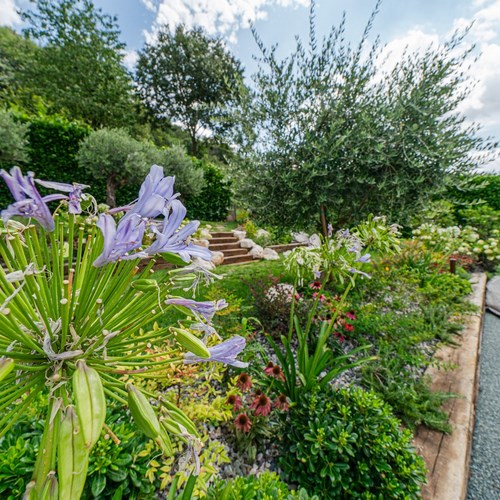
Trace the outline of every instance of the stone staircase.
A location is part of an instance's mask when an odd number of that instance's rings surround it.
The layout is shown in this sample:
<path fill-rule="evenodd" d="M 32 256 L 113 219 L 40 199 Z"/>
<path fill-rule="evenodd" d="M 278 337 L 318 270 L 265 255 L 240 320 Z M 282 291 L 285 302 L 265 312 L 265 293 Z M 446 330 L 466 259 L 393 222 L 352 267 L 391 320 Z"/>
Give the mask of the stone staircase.
<path fill-rule="evenodd" d="M 209 241 L 209 249 L 212 251 L 218 251 L 224 253 L 224 260 L 223 265 L 234 264 L 242 264 L 252 262 L 253 258 L 249 253 L 249 249 L 240 247 L 239 240 L 233 236 L 232 232 L 211 232 L 212 237 Z"/>

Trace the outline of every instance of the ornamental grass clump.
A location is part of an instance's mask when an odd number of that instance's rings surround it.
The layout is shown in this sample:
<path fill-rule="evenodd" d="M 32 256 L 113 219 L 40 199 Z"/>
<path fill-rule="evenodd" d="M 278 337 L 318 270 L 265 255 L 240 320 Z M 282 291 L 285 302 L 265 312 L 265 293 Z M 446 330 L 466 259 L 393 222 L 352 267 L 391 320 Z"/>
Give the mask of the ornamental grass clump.
<path fill-rule="evenodd" d="M 199 436 L 193 424 L 178 408 L 167 401 L 150 402 L 150 395 L 134 385 L 131 377 L 148 378 L 169 364 L 217 361 L 238 366 L 246 366 L 235 358 L 245 345 L 244 339 L 236 336 L 209 349 L 204 341 L 215 332 L 211 323 L 214 313 L 226 304 L 222 301 L 196 303 L 170 295 L 175 287 L 195 284 L 201 279 L 210 279 L 210 271 L 196 259 L 210 260 L 210 252 L 189 242 L 189 237 L 198 227 L 197 220 L 182 224 L 187 211 L 174 191 L 174 177 L 163 177 L 163 168 L 155 165 L 145 179 L 136 201 L 121 209 L 126 214 L 117 222 L 112 212 L 101 214 L 96 223 L 82 223 L 80 201 L 89 197 L 83 193 L 84 186 L 38 181 L 31 172 L 25 177 L 18 167 L 0 172 L 16 201 L 2 212 L 0 251 L 4 266 L 0 269 L 0 438 L 4 436 L 40 395 L 45 394 L 48 400 L 44 430 L 32 479 L 27 488 L 26 498 L 79 499 L 84 488 L 90 452 L 105 426 L 107 400 L 113 400 L 127 406 L 139 429 L 156 443 L 165 455 L 172 454 L 171 435 L 175 434 L 191 449 L 199 447 Z M 181 267 L 169 271 L 156 280 L 151 273 L 157 254 Z M 175 324 L 160 327 L 155 323 L 173 308 L 181 310 L 187 316 Z M 42 197 L 36 185 L 63 192 Z M 52 214 L 46 202 L 60 200 L 58 208 Z M 161 352 L 148 350 L 152 344 L 163 347 Z M 149 257 L 142 268 L 137 261 Z"/>

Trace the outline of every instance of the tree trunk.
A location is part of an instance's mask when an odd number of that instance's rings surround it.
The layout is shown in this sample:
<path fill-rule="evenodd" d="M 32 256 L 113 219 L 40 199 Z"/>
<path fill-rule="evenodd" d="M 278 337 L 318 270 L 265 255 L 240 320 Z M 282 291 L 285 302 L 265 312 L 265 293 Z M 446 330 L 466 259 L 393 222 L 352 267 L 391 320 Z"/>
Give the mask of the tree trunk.
<path fill-rule="evenodd" d="M 326 238 L 328 237 L 328 227 L 326 215 L 326 209 L 323 203 L 321 203 L 320 206 L 320 213 L 321 229 L 323 237 Z"/>
<path fill-rule="evenodd" d="M 111 175 L 107 177 L 106 184 L 106 203 L 112 208 L 116 207 L 116 192 L 117 184 L 115 180 L 114 175 Z"/>

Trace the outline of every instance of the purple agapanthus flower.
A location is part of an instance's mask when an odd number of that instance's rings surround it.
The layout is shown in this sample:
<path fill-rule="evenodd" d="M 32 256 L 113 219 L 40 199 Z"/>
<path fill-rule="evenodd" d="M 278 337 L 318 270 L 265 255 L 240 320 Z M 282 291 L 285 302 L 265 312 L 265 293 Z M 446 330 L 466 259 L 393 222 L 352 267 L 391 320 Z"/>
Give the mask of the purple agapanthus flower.
<path fill-rule="evenodd" d="M 174 194 L 174 187 L 175 177 L 170 176 L 164 177 L 163 167 L 153 164 L 140 189 L 137 201 L 126 207 L 120 207 L 127 212 L 123 219 L 126 219 L 134 214 L 137 214 L 145 218 L 154 218 L 162 214 L 167 215 L 171 202 L 179 196 L 179 192 Z"/>
<path fill-rule="evenodd" d="M 212 319 L 216 312 L 224 308 L 229 304 L 223 299 L 216 301 L 203 301 L 199 302 L 194 300 L 182 298 L 170 298 L 165 301 L 166 304 L 185 307 L 192 311 L 195 315 L 199 317 L 203 317 L 207 322 L 211 322 Z"/>
<path fill-rule="evenodd" d="M 154 227 L 153 230 L 156 234 L 156 239 L 151 246 L 145 250 L 150 255 L 162 253 L 174 253 L 178 255 L 186 262 L 190 262 L 192 257 L 199 257 L 205 260 L 211 260 L 211 252 L 205 247 L 201 247 L 192 243 L 186 243 L 187 238 L 195 232 L 199 225 L 199 221 L 191 221 L 179 230 L 179 228 L 186 215 L 186 209 L 179 200 L 173 200 L 170 205 L 171 211 L 170 215 L 166 217 L 161 232 Z"/>
<path fill-rule="evenodd" d="M 111 215 L 107 214 L 101 214 L 97 223 L 97 227 L 101 230 L 104 238 L 104 248 L 102 254 L 92 263 L 96 267 L 100 267 L 108 263 L 113 262 L 119 259 L 128 259 L 143 258 L 149 256 L 144 252 L 131 252 L 139 248 L 142 244 L 143 239 L 146 226 L 146 221 L 137 215 L 132 216 L 126 220 L 121 220 L 117 227 L 115 221 Z"/>
<path fill-rule="evenodd" d="M 243 337 L 237 335 L 213 347 L 209 348 L 210 356 L 209 358 L 204 358 L 197 356 L 192 353 L 186 353 L 184 356 L 184 363 L 189 364 L 203 362 L 219 362 L 239 368 L 246 368 L 248 364 L 236 359 L 236 356 L 244 349 L 246 342 Z"/>
<path fill-rule="evenodd" d="M 61 199 L 68 199 L 68 212 L 71 214 L 80 214 L 82 211 L 80 203 L 82 198 L 82 190 L 90 186 L 77 183 L 69 184 L 56 182 L 46 181 L 35 179 L 35 182 L 40 185 L 47 188 L 69 193 Z"/>
<path fill-rule="evenodd" d="M 5 181 L 15 200 L 15 202 L 2 211 L 2 217 L 5 223 L 14 216 L 19 216 L 33 218 L 38 221 L 41 226 L 48 231 L 53 231 L 55 226 L 52 215 L 46 203 L 52 201 L 66 198 L 66 195 L 55 194 L 42 197 L 36 188 L 34 180 L 34 175 L 31 171 L 24 177 L 19 167 L 14 167 L 10 170 L 10 174 L 3 170 L 0 171 L 0 175 Z"/>
<path fill-rule="evenodd" d="M 370 262 L 371 258 L 371 255 L 368 253 L 363 255 L 355 259 L 355 262 L 366 263 Z"/>

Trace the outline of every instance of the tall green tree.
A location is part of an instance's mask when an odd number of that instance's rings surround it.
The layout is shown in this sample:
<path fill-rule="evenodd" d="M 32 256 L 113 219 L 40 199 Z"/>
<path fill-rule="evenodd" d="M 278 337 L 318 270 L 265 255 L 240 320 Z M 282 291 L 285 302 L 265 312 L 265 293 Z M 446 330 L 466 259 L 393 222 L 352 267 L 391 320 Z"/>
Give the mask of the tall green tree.
<path fill-rule="evenodd" d="M 39 49 L 34 43 L 26 39 L 8 27 L 0 27 L 0 102 L 7 105 L 16 105 L 24 109 L 32 110 L 35 102 L 34 91 L 30 86 L 29 77 L 29 72 L 35 63 L 36 56 Z"/>
<path fill-rule="evenodd" d="M 103 13 L 101 9 L 96 9 L 91 0 L 33 0 L 36 9 L 23 12 L 22 16 L 28 26 L 24 31 L 25 35 L 41 46 L 31 71 L 31 80 L 36 93 L 43 97 L 49 104 L 49 110 L 65 114 L 74 119 L 80 119 L 95 127 L 104 126 L 121 126 L 129 123 L 133 114 L 133 101 L 131 89 L 131 78 L 123 64 L 123 53 L 125 46 L 119 39 L 120 34 L 116 18 Z"/>
<path fill-rule="evenodd" d="M 158 117 L 165 117 L 181 123 L 190 134 L 192 154 L 196 155 L 201 131 L 205 128 L 217 133 L 221 133 L 231 126 L 229 107 L 238 102 L 243 88 L 243 71 L 239 62 L 226 48 L 220 39 L 209 37 L 200 27 L 189 31 L 182 25 L 171 31 L 167 25 L 160 28 L 156 41 L 146 45 L 140 53 L 137 66 L 136 77 L 139 93 L 146 106 Z"/>
<path fill-rule="evenodd" d="M 478 126 L 464 126 L 464 117 L 457 113 L 457 106 L 468 95 L 463 69 L 469 54 L 467 49 L 460 50 L 462 37 L 457 35 L 441 47 L 431 48 L 421 55 L 408 53 L 388 73 L 381 70 L 382 54 L 378 41 L 370 43 L 369 38 L 378 5 L 370 17 L 360 42 L 355 47 L 346 41 L 345 18 L 321 41 L 317 40 L 313 2 L 310 18 L 310 37 L 307 46 L 298 40 L 295 51 L 285 59 L 278 59 L 275 48 L 267 49 L 255 34 L 261 53 L 259 70 L 254 77 L 254 94 L 242 111 L 242 119 L 246 124 L 239 142 L 246 161 L 237 168 L 246 174 L 241 186 L 243 196 L 261 218 L 269 223 L 291 227 L 310 226 L 317 223 L 320 213 L 328 210 L 330 220 L 336 225 L 354 223 L 372 213 L 379 213 L 402 222 L 434 193 L 443 188 L 451 173 L 471 171 L 481 161 L 474 152 L 489 151 L 495 145 L 478 137 Z"/>

